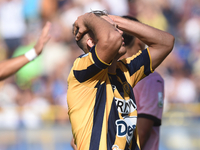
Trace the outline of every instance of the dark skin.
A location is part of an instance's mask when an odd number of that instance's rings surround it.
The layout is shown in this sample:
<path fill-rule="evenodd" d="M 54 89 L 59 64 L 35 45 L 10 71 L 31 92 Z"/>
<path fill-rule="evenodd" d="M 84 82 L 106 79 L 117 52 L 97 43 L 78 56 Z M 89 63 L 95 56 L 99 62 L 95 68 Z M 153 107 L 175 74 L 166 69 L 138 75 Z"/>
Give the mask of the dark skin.
<path fill-rule="evenodd" d="M 150 136 L 152 128 L 153 128 L 154 122 L 153 120 L 145 118 L 138 117 L 137 120 L 137 129 L 139 137 L 140 146 L 141 150 L 142 150 Z M 137 38 L 135 38 L 134 43 L 131 47 L 126 46 L 127 52 L 123 57 L 124 58 L 131 57 L 131 56 L 136 54 L 139 50 L 141 50 L 145 49 L 145 45 L 142 41 Z"/>
<path fill-rule="evenodd" d="M 89 45 L 88 49 L 89 48 L 91 48 L 95 43 L 97 53 L 100 59 L 106 63 L 110 63 L 114 58 L 117 54 L 122 44 L 122 34 L 115 28 L 116 27 L 101 17 L 99 17 L 92 13 L 86 13 L 78 18 L 74 24 L 74 35 L 76 35 L 75 39 L 78 40 L 86 33 L 90 30 L 95 35 L 95 39 L 90 38 L 86 39 L 85 44 Z M 104 18 L 109 19 L 112 21 L 108 16 L 103 16 Z M 103 23 L 103 27 L 102 25 Z"/>
<path fill-rule="evenodd" d="M 167 56 L 172 50 L 174 45 L 174 41 L 175 39 L 172 35 L 168 33 L 157 29 L 139 22 L 134 21 L 117 16 L 109 15 L 110 18 L 117 24 L 119 29 L 127 33 L 136 37 L 148 46 L 152 61 L 152 68 L 154 71 Z"/>
<path fill-rule="evenodd" d="M 170 34 L 166 32 L 156 29 L 141 23 L 129 20 L 123 18 L 118 16 L 114 16 L 110 15 L 102 17 L 98 17 L 91 13 L 87 13 L 77 18 L 74 24 L 74 28 L 73 32 L 77 41 L 81 39 L 83 36 L 87 35 L 88 31 L 91 31 L 95 37 L 93 38 L 89 36 L 86 38 L 84 38 L 84 42 L 85 46 L 84 47 L 89 49 L 83 51 L 87 53 L 92 46 L 96 45 L 96 51 L 98 56 L 103 62 L 108 63 L 113 62 L 108 68 L 108 73 L 116 73 L 117 61 L 120 57 L 126 53 L 126 49 L 123 45 L 122 31 L 128 32 L 127 33 L 135 36 L 143 42 L 148 45 L 152 63 L 151 65 L 153 70 L 164 60 L 171 51 L 173 47 L 174 43 L 174 37 Z M 76 133 L 73 133 L 75 137 L 76 139 Z"/>
<path fill-rule="evenodd" d="M 143 149 L 143 148 L 150 136 L 151 132 L 154 122 L 152 120 L 144 118 L 138 118 L 137 121 L 138 132 L 139 136 L 140 146 L 141 150 Z"/>

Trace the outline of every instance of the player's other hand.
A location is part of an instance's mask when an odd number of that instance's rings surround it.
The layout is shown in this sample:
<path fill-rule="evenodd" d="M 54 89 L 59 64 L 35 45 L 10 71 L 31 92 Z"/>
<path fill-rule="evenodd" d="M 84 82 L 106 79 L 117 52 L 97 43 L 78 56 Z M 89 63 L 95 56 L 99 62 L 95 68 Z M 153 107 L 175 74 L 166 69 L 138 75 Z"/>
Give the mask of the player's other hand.
<path fill-rule="evenodd" d="M 74 138 L 72 138 L 71 143 L 70 143 L 72 148 L 74 149 L 72 150 L 77 150 L 77 148 L 74 142 Z"/>
<path fill-rule="evenodd" d="M 110 15 L 107 16 L 110 18 L 115 22 L 117 18 L 120 18 L 120 16 Z"/>
<path fill-rule="evenodd" d="M 39 38 L 35 46 L 34 47 L 37 54 L 38 55 L 41 53 L 44 47 L 49 40 L 51 36 L 50 37 L 50 33 L 51 23 L 49 22 L 47 22 L 43 28 L 42 31 L 42 33 L 41 33 Z"/>

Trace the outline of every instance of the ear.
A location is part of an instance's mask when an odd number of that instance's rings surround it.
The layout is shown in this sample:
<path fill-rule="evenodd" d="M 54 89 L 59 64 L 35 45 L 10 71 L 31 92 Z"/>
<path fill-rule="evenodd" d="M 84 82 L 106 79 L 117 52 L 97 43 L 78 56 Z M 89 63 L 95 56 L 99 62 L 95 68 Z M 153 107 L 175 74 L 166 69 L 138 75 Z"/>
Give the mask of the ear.
<path fill-rule="evenodd" d="M 92 48 L 95 44 L 92 38 L 88 38 L 87 41 L 87 46 L 90 48 Z"/>

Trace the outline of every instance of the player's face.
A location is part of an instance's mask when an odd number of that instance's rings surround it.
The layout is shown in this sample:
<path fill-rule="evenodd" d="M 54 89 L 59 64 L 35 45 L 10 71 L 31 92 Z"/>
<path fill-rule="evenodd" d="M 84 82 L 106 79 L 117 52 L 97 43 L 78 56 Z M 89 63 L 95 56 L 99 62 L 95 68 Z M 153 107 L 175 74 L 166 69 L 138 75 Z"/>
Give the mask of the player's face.
<path fill-rule="evenodd" d="M 109 17 L 107 16 L 102 16 L 103 20 L 104 19 L 113 25 L 116 29 L 121 35 L 123 34 L 123 31 L 117 28 L 117 24 Z M 122 44 L 119 50 L 117 55 L 115 56 L 118 58 L 119 58 L 126 53 L 126 50 L 124 46 L 124 40 L 122 36 L 122 38 Z"/>
<path fill-rule="evenodd" d="M 140 50 L 144 50 L 145 48 L 145 44 L 141 41 L 139 42 Z"/>

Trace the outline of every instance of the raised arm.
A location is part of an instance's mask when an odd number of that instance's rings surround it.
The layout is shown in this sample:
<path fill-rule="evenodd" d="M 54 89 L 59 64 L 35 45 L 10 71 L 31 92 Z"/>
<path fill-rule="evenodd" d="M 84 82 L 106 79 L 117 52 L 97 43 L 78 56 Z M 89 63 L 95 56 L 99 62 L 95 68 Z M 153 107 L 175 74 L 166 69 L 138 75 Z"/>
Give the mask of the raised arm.
<path fill-rule="evenodd" d="M 96 51 L 99 58 L 103 61 L 107 63 L 110 63 L 117 53 L 122 43 L 122 36 L 114 26 L 114 22 L 107 16 L 99 17 L 92 13 L 86 13 L 78 18 L 74 24 L 74 35 L 76 35 L 76 39 L 77 41 L 81 39 L 82 36 L 90 31 L 92 32 L 94 37 L 93 39 L 94 44 L 96 44 Z M 109 20 L 110 22 L 110 23 L 108 22 Z"/>
<path fill-rule="evenodd" d="M 40 55 L 43 49 L 43 48 L 50 38 L 49 33 L 50 28 L 51 24 L 48 22 L 47 22 L 43 29 L 41 34 L 36 44 L 33 49 L 32 49 L 23 55 L 10 59 L 4 61 L 0 63 L 0 80 L 2 80 L 12 75 L 18 71 L 18 70 L 29 62 L 34 59 L 39 55 Z"/>
<path fill-rule="evenodd" d="M 117 16 L 109 15 L 110 18 L 117 24 L 119 29 L 135 36 L 148 45 L 152 61 L 152 69 L 155 70 L 155 69 L 166 57 L 172 50 L 174 45 L 174 37 L 170 34 L 166 32 L 149 26 L 139 22 L 134 21 Z"/>

